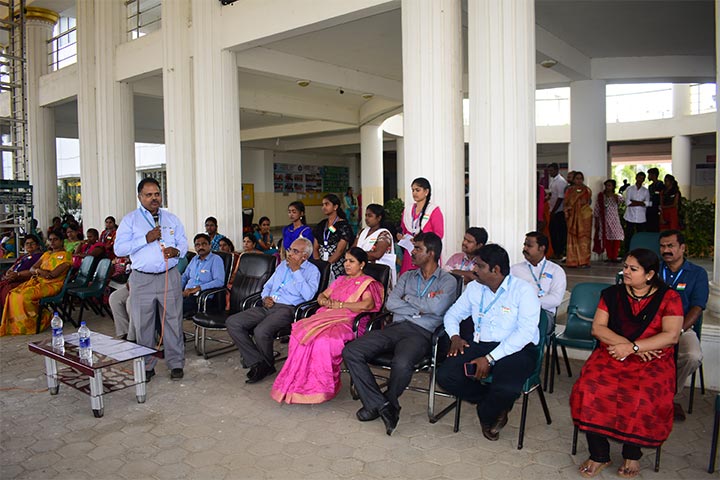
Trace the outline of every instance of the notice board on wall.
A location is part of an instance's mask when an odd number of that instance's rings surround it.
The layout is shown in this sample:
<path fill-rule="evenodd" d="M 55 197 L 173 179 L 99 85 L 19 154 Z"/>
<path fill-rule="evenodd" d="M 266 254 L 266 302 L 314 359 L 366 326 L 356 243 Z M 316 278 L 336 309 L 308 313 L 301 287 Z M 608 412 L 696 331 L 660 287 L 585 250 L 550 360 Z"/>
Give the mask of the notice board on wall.
<path fill-rule="evenodd" d="M 349 183 L 349 167 L 344 167 L 292 164 L 274 163 L 273 167 L 274 181 L 274 193 L 294 193 L 304 195 L 310 200 L 319 198 L 323 192 L 343 193 L 347 190 Z"/>

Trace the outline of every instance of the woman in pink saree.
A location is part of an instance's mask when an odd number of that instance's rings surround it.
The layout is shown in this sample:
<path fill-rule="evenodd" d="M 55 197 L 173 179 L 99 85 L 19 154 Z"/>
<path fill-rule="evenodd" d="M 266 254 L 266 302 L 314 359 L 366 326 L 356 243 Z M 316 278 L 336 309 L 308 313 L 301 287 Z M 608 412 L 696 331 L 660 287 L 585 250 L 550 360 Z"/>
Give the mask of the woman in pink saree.
<path fill-rule="evenodd" d="M 322 306 L 314 315 L 293 324 L 289 343 L 288 358 L 273 385 L 270 396 L 279 403 L 298 404 L 315 404 L 328 401 L 335 397 L 341 388 L 340 378 L 342 358 L 341 354 L 345 343 L 354 338 L 353 323 L 356 314 L 364 312 L 376 312 L 381 308 L 383 301 L 383 286 L 371 277 L 363 274 L 362 270 L 367 262 L 367 252 L 357 247 L 353 247 L 347 252 L 344 265 L 346 274 L 337 278 L 327 289 L 318 296 L 318 303 Z M 365 325 L 360 325 L 359 334 L 364 333 Z"/>

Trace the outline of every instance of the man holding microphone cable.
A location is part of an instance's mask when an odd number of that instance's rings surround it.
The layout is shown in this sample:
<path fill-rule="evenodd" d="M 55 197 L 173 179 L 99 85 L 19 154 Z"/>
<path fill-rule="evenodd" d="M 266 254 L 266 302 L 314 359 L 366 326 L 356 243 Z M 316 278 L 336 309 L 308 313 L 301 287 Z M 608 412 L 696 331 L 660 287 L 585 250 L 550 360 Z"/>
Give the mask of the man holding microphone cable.
<path fill-rule="evenodd" d="M 161 328 L 160 342 L 165 344 L 164 354 L 167 366 L 171 373 L 171 379 L 178 380 L 182 378 L 185 358 L 182 325 L 183 303 L 182 299 L 181 276 L 176 267 L 179 258 L 187 253 L 187 240 L 184 228 L 178 217 L 160 207 L 162 202 L 159 183 L 154 178 L 145 178 L 138 183 L 138 196 L 141 206 L 123 218 L 118 229 L 114 246 L 116 256 L 130 256 L 133 269 L 129 279 L 131 296 L 131 315 L 136 333 L 135 337 L 138 344 L 152 348 L 158 347 L 155 341 L 155 322 L 157 307 L 160 306 Z M 146 381 L 150 380 L 155 374 L 154 367 L 158 359 L 151 356 L 146 362 Z"/>

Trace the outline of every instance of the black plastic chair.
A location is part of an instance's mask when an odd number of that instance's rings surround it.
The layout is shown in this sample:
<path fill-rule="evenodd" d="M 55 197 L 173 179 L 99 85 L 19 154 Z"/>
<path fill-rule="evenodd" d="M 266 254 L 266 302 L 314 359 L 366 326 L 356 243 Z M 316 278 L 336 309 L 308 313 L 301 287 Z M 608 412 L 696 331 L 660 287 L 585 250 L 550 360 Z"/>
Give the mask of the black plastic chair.
<path fill-rule="evenodd" d="M 437 390 L 436 379 L 436 370 L 444 355 L 439 354 L 441 338 L 446 335 L 442 324 L 433 332 L 431 339 L 431 353 L 414 365 L 414 372 L 425 372 L 429 374 L 429 380 L 428 387 L 418 387 L 411 384 L 406 389 L 427 394 L 428 400 L 427 412 L 430 423 L 435 423 L 457 406 L 455 401 L 436 414 L 435 409 L 435 396 L 441 396 L 447 398 L 455 398 L 450 394 Z M 368 326 L 367 332 L 381 328 L 391 322 L 392 312 L 386 312 L 375 317 Z M 368 363 L 372 366 L 381 368 L 385 370 L 391 370 L 392 353 L 385 353 L 374 358 Z M 464 282 L 462 277 L 452 274 L 456 279 L 456 300 L 462 293 Z M 351 381 L 351 392 L 353 399 L 359 399 Z M 387 382 L 388 378 L 382 375 L 375 374 L 376 377 Z M 381 388 L 385 387 L 384 383 Z"/>
<path fill-rule="evenodd" d="M 207 338 L 207 330 L 226 330 L 225 322 L 229 316 L 249 308 L 259 296 L 263 286 L 274 273 L 276 262 L 274 257 L 262 254 L 246 253 L 241 256 L 239 266 L 230 293 L 230 307 L 228 311 L 222 309 L 217 312 L 202 311 L 195 314 L 193 320 L 195 331 L 195 348 L 197 353 L 206 359 L 235 349 L 231 341 L 220 339 Z M 230 345 L 209 351 L 206 348 L 206 340 L 210 340 Z M 214 294 L 223 297 L 223 303 L 225 298 L 226 287 L 204 291 L 207 295 Z"/>
<path fill-rule="evenodd" d="M 523 449 L 524 436 L 527 416 L 527 411 L 530 393 L 537 390 L 548 426 L 552 423 L 549 411 L 543 391 L 540 378 L 542 369 L 543 359 L 545 352 L 545 345 L 548 339 L 547 332 L 547 326 L 548 320 L 546 312 L 541 309 L 539 324 L 539 343 L 537 347 L 537 362 L 534 370 L 525 382 L 522 391 L 522 395 L 523 399 L 520 425 L 519 429 L 517 450 Z M 462 401 L 459 397 L 456 401 L 457 406 L 455 414 L 455 419 L 453 431 L 458 433 L 459 429 L 460 414 Z M 492 374 L 486 379 L 482 380 L 483 383 L 492 383 Z"/>
<path fill-rule="evenodd" d="M 219 312 L 224 311 L 226 303 L 226 297 L 224 293 L 228 287 L 219 287 L 214 289 L 209 289 L 201 292 L 198 296 L 198 311 L 209 312 Z M 232 254 L 218 251 L 212 253 L 219 256 L 223 262 L 224 274 L 223 280 L 225 285 L 228 286 L 233 267 L 233 258 Z"/>

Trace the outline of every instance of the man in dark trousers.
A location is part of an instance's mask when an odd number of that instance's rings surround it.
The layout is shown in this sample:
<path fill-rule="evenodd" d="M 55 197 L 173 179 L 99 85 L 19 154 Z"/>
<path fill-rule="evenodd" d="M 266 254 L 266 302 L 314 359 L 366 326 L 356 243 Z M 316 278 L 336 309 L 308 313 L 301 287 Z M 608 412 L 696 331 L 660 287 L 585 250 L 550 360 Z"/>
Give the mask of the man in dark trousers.
<path fill-rule="evenodd" d="M 420 233 L 413 238 L 414 247 L 411 253 L 413 265 L 419 267 L 402 274 L 386 303 L 387 310 L 393 313 L 392 322 L 386 328 L 371 331 L 346 345 L 343 351 L 343 357 L 364 407 L 355 414 L 360 421 L 369 421 L 380 417 L 385 425 L 387 435 L 391 435 L 398 423 L 400 407 L 398 399 L 412 379 L 415 364 L 430 352 L 432 335 L 435 329 L 442 324 L 442 316 L 456 297 L 457 281 L 455 277 L 438 266 L 438 262 L 442 249 L 442 240 L 435 233 Z M 377 384 L 367 362 L 385 352 L 393 352 L 393 357 L 387 391 L 383 394 Z"/>

